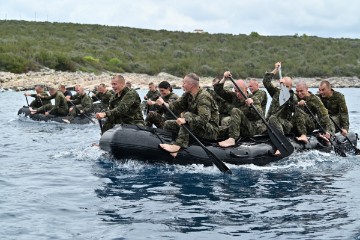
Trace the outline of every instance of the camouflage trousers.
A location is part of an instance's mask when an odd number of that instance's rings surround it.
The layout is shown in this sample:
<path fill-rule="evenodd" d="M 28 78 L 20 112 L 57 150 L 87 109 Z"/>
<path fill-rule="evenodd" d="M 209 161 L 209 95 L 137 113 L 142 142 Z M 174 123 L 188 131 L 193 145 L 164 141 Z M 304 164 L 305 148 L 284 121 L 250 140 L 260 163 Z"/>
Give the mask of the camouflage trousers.
<path fill-rule="evenodd" d="M 145 120 L 145 125 L 149 127 L 152 127 L 153 123 L 157 128 L 164 128 L 164 126 L 165 118 L 163 116 L 156 112 L 152 111 L 150 111 L 147 116 Z"/>
<path fill-rule="evenodd" d="M 118 123 L 116 123 L 108 119 L 107 119 L 103 125 L 102 132 L 103 130 L 103 133 L 112 128 L 116 125 L 119 124 L 124 124 L 122 123 L 116 122 Z M 140 126 L 144 126 L 144 122 L 142 121 L 136 120 L 132 123 L 131 124 Z"/>
<path fill-rule="evenodd" d="M 164 129 L 165 129 L 172 132 L 178 132 L 178 134 L 174 144 L 179 146 L 183 148 L 187 148 L 189 144 L 189 134 L 185 129 L 185 128 L 181 126 L 181 128 L 176 122 L 176 120 L 166 120 L 164 124 Z M 210 123 L 206 123 L 206 125 L 201 127 L 194 127 L 194 125 L 190 122 L 187 126 L 191 131 L 193 134 L 204 139 L 210 140 L 214 140 L 217 138 L 219 129 L 218 128 L 218 127 Z"/>
<path fill-rule="evenodd" d="M 306 113 L 302 110 L 301 109 L 297 109 L 295 112 L 293 120 L 294 131 L 300 135 L 305 135 L 315 130 L 316 126 L 315 122 L 314 121 L 310 115 Z"/>
<path fill-rule="evenodd" d="M 339 128 L 338 130 L 335 125 L 331 119 L 330 120 L 331 131 L 332 133 L 339 132 Z M 340 126 L 341 128 L 340 121 L 340 117 L 336 115 L 332 115 L 334 116 L 330 116 L 335 122 L 338 125 L 336 126 Z"/>
<path fill-rule="evenodd" d="M 229 125 L 230 126 L 222 126 L 221 129 L 221 133 L 220 135 L 225 138 L 227 134 L 229 138 L 232 138 L 237 139 L 241 136 L 249 136 L 247 137 L 253 136 L 257 134 L 261 134 L 266 131 L 266 126 L 261 120 L 257 121 L 250 121 L 245 115 L 242 111 L 234 107 L 231 111 L 230 120 L 228 121 Z"/>
<path fill-rule="evenodd" d="M 269 124 L 278 130 L 283 134 L 287 134 L 291 133 L 293 126 L 292 118 L 291 120 L 282 118 L 276 115 L 271 115 L 269 118 Z"/>
<path fill-rule="evenodd" d="M 36 110 L 38 111 L 36 112 L 40 113 L 44 113 L 52 109 L 53 107 L 54 106 L 50 103 L 45 105 L 44 105 Z M 68 113 L 67 109 L 58 109 L 51 112 L 52 115 L 61 116 L 66 116 Z"/>

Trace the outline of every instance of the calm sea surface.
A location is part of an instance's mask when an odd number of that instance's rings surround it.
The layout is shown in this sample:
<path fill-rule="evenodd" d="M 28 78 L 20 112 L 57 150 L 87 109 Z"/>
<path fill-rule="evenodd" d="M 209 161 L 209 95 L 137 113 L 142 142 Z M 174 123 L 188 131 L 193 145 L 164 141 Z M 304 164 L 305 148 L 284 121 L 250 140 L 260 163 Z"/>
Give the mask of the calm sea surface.
<path fill-rule="evenodd" d="M 314 151 L 293 155 L 289 158 L 265 167 L 229 165 L 233 172 L 233 176 L 224 176 L 215 167 L 189 166 L 152 165 L 131 161 L 121 163 L 114 161 L 112 157 L 91 145 L 100 139 L 99 125 L 72 125 L 36 122 L 16 116 L 18 109 L 26 103 L 25 98 L 21 92 L 1 92 L 0 97 L 0 130 L 2 138 L 0 145 L 0 239 L 218 239 L 360 239 L 360 156 L 351 156 L 343 158 L 331 154 Z M 360 133 L 360 89 L 339 89 L 346 97 L 350 112 L 351 129 Z M 139 91 L 142 97 L 145 91 Z"/>

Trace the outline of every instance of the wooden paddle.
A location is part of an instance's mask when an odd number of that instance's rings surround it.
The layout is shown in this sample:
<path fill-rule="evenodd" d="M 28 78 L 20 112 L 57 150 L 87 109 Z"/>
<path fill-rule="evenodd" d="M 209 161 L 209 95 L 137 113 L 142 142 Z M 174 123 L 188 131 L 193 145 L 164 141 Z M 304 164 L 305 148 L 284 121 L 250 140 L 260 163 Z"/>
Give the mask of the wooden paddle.
<path fill-rule="evenodd" d="M 355 155 L 360 155 L 360 149 L 358 149 L 348 137 L 349 136 L 345 136 L 346 139 L 350 144 L 355 151 Z M 330 120 L 334 123 L 335 127 L 340 131 L 341 134 L 342 130 L 341 127 L 335 122 L 333 118 L 330 117 L 332 116 L 329 116 Z"/>
<path fill-rule="evenodd" d="M 200 145 L 210 158 L 215 165 L 221 172 L 229 174 L 232 174 L 232 172 L 216 155 L 204 146 L 202 142 L 198 139 L 186 125 L 182 125 L 182 126 L 196 142 Z M 175 119 L 179 118 L 164 104 L 163 105 L 163 106 L 174 118 Z"/>
<path fill-rule="evenodd" d="M 320 123 L 319 121 L 311 111 L 307 105 L 306 106 L 306 102 L 304 105 L 306 110 L 307 110 L 313 119 L 317 124 L 322 132 L 325 133 L 326 133 L 325 129 L 323 127 Z M 343 151 L 331 140 L 332 136 L 331 135 L 329 141 L 334 148 L 335 153 L 343 157 L 345 157 L 347 156 L 345 152 Z"/>
<path fill-rule="evenodd" d="M 269 137 L 272 142 L 275 146 L 280 152 L 283 157 L 286 157 L 290 155 L 294 152 L 294 148 L 293 146 L 287 138 L 277 129 L 273 127 L 268 123 L 260 112 L 251 104 L 251 106 L 253 109 L 259 116 L 265 125 L 266 125 Z M 249 98 L 244 94 L 244 93 L 241 88 L 237 85 L 233 78 L 230 76 L 229 80 L 231 80 L 235 87 L 241 94 L 245 99 L 245 100 Z"/>

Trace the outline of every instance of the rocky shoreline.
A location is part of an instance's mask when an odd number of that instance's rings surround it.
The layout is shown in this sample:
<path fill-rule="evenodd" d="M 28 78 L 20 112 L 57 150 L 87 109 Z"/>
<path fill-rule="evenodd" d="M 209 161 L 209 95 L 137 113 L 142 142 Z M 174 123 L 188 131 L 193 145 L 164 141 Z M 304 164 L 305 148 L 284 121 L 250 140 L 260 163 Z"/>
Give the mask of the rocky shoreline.
<path fill-rule="evenodd" d="M 38 72 L 30 72 L 22 74 L 17 74 L 6 72 L 0 72 L 0 88 L 7 90 L 23 91 L 33 89 L 35 84 L 54 85 L 64 84 L 68 87 L 72 87 L 78 83 L 88 89 L 92 89 L 100 83 L 106 83 L 110 88 L 110 79 L 117 73 L 105 72 L 98 74 L 83 72 L 64 72 L 47 69 L 45 69 Z M 180 88 L 182 84 L 182 78 L 177 77 L 166 73 L 160 73 L 154 77 L 146 74 L 126 73 L 122 73 L 126 80 L 132 83 L 133 88 L 146 89 L 148 88 L 148 83 L 153 82 L 157 84 L 165 80 L 169 82 L 174 87 Z M 307 82 L 308 86 L 317 88 L 319 84 L 322 80 L 328 80 L 334 88 L 360 88 L 360 82 L 358 77 L 332 77 L 327 79 L 319 78 L 294 78 L 294 83 L 301 81 Z M 212 77 L 200 77 L 201 85 L 204 86 L 211 86 Z M 257 79 L 260 84 L 262 88 L 262 79 Z"/>

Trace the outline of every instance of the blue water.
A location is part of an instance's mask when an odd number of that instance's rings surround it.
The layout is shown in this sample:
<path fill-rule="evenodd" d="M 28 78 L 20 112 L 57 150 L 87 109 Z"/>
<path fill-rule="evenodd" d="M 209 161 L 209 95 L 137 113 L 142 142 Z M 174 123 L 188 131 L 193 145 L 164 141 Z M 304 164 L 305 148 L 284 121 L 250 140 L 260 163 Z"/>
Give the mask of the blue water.
<path fill-rule="evenodd" d="M 217 168 L 197 165 L 188 166 L 152 165 L 140 163 L 133 160 L 123 163 L 116 162 L 106 153 L 90 145 L 99 140 L 100 132 L 98 125 L 69 125 L 58 123 L 43 123 L 17 117 L 17 110 L 26 103 L 22 93 L 12 92 L 2 92 L 0 96 L 0 130 L 2 138 L 0 145 L 0 239 L 218 239 L 360 239 L 360 156 L 352 156 L 342 158 L 331 154 L 314 151 L 293 155 L 289 158 L 265 167 L 229 165 L 233 172 L 233 176 L 226 176 L 220 173 Z M 350 111 L 351 130 L 360 132 L 360 113 L 357 105 L 360 100 L 360 89 L 340 89 L 346 96 Z"/>

